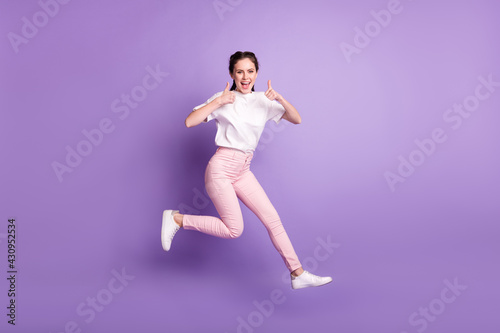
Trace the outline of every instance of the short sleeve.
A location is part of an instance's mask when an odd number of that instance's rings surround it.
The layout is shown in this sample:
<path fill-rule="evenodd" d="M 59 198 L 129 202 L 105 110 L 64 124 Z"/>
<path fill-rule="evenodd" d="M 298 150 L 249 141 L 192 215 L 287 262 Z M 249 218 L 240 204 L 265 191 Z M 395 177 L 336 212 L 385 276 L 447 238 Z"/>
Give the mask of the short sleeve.
<path fill-rule="evenodd" d="M 268 107 L 268 111 L 267 120 L 272 120 L 278 123 L 281 119 L 283 115 L 286 111 L 284 107 L 279 103 L 276 101 L 269 101 Z"/>
<path fill-rule="evenodd" d="M 216 98 L 222 94 L 222 92 L 218 92 L 208 99 L 206 102 L 195 107 L 194 107 L 192 111 L 195 111 L 205 106 L 211 102 Z M 213 113 L 216 111 L 213 112 L 207 116 L 207 118 L 203 121 L 206 122 L 207 122 L 215 118 L 217 116 Z"/>

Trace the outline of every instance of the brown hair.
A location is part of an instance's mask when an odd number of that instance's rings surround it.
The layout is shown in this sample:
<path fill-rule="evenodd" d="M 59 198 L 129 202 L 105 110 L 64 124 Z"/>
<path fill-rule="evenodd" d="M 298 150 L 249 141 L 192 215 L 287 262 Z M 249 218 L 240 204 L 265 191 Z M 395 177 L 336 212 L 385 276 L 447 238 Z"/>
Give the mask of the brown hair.
<path fill-rule="evenodd" d="M 254 53 L 249 51 L 241 52 L 242 51 L 238 51 L 232 55 L 231 56 L 229 60 L 229 71 L 231 75 L 234 71 L 234 67 L 238 61 L 247 58 L 251 60 L 254 64 L 256 70 L 258 73 L 259 67 L 258 61 Z M 233 84 L 230 90 L 232 90 L 231 91 L 236 89 L 236 85 L 233 79 Z M 254 91 L 254 85 L 251 90 Z"/>

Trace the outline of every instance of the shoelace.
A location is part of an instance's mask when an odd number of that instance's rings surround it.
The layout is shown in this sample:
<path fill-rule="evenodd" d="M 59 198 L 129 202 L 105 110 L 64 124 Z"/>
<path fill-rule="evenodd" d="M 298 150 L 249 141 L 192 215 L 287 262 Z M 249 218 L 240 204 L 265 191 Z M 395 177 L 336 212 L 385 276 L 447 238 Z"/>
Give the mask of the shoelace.
<path fill-rule="evenodd" d="M 171 241 L 176 233 L 180 228 L 176 223 L 173 229 L 170 229 L 170 233 L 167 235 L 169 240 Z"/>
<path fill-rule="evenodd" d="M 324 279 L 324 278 L 313 274 L 307 271 L 306 272 L 309 278 L 310 282 L 315 283 L 323 283 Z"/>
<path fill-rule="evenodd" d="M 177 224 L 177 223 L 174 222 L 174 228 L 169 230 L 170 232 L 165 236 L 167 236 L 167 240 L 171 242 L 174 237 L 176 233 L 180 228 Z"/>
<path fill-rule="evenodd" d="M 309 272 L 307 272 L 308 275 L 310 279 L 312 279 L 313 282 L 320 282 L 321 278 L 320 277 Z"/>

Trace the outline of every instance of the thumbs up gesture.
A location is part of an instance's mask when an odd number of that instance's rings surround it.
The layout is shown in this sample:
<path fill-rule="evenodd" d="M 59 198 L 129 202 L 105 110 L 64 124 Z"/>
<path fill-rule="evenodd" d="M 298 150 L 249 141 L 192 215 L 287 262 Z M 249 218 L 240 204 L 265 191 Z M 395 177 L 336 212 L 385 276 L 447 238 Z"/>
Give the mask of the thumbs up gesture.
<path fill-rule="evenodd" d="M 280 94 L 279 94 L 272 88 L 271 84 L 271 80 L 268 80 L 268 88 L 266 92 L 265 91 L 265 95 L 270 101 L 276 100 L 279 102 L 281 99 L 282 98 Z"/>
<path fill-rule="evenodd" d="M 235 99 L 235 95 L 234 92 L 229 90 L 230 89 L 230 85 L 228 81 L 225 89 L 221 95 L 219 97 L 220 102 L 220 106 L 227 104 L 231 104 L 234 103 Z"/>

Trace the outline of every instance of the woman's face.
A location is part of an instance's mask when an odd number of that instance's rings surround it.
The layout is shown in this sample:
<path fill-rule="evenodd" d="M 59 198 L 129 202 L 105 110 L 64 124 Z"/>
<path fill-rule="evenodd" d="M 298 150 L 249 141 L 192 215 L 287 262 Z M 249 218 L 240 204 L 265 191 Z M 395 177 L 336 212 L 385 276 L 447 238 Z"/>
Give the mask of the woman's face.
<path fill-rule="evenodd" d="M 257 72 L 254 64 L 249 58 L 245 58 L 240 60 L 235 64 L 234 69 L 232 74 L 231 72 L 231 77 L 235 82 L 236 86 L 236 90 L 244 94 L 251 93 L 254 84 L 257 77 Z"/>

